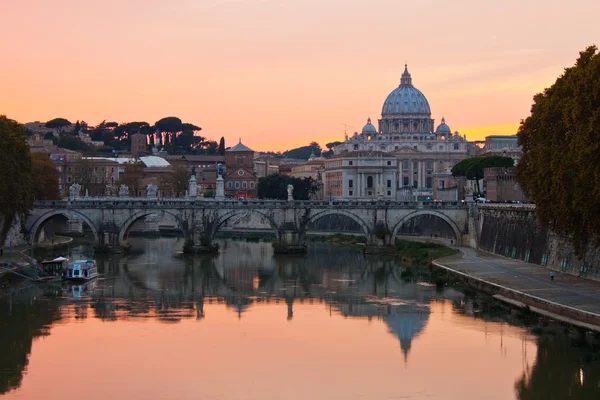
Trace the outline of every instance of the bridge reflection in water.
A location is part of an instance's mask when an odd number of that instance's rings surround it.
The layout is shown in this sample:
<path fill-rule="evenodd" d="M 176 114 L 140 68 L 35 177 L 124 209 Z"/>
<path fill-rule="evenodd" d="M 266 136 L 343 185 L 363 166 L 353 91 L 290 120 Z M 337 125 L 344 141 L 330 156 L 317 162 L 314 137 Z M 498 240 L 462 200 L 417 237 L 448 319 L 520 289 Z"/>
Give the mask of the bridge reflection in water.
<path fill-rule="evenodd" d="M 359 347 L 347 350 L 363 362 L 371 357 L 391 369 L 399 356 L 381 345 L 376 326 L 381 326 L 394 337 L 403 360 L 400 364 L 405 376 L 398 375 L 400 395 L 417 396 L 414 382 L 422 380 L 405 368 L 413 364 L 413 372 L 425 368 L 430 381 L 444 382 L 448 379 L 484 382 L 502 398 L 530 399 L 540 393 L 564 395 L 579 394 L 580 399 L 594 398 L 598 392 L 599 368 L 579 362 L 576 351 L 563 345 L 554 337 L 542 337 L 538 340 L 522 329 L 499 322 L 487 322 L 473 316 L 477 307 L 471 298 L 451 288 L 440 290 L 425 282 L 404 281 L 401 269 L 391 259 L 365 258 L 359 251 L 323 244 L 311 245 L 306 257 L 273 257 L 270 243 L 252 243 L 228 240 L 221 242 L 221 253 L 216 257 L 173 258 L 173 251 L 183 246 L 183 238 L 136 239 L 130 255 L 97 257 L 102 278 L 83 286 L 41 286 L 8 298 L 0 298 L 0 393 L 23 395 L 17 389 L 25 385 L 25 393 L 35 392 L 23 377 L 31 352 L 36 355 L 35 337 L 53 334 L 57 323 L 64 327 L 55 334 L 77 343 L 80 332 L 104 331 L 106 324 L 71 330 L 71 337 L 64 329 L 75 322 L 104 321 L 115 328 L 115 337 L 127 342 L 160 343 L 159 338 L 120 337 L 131 328 L 138 334 L 151 335 L 163 330 L 140 331 L 135 322 L 154 321 L 179 327 L 168 331 L 177 340 L 186 340 L 181 331 L 190 334 L 188 348 L 199 347 L 205 363 L 221 362 L 211 357 L 211 344 L 204 341 L 213 336 L 209 332 L 240 340 L 243 336 L 232 335 L 230 331 L 239 329 L 256 333 L 257 320 L 266 321 L 274 331 L 267 337 L 250 340 L 247 344 L 264 349 L 261 340 L 274 341 L 272 347 L 280 350 L 295 343 L 275 343 L 279 334 L 289 340 L 292 327 L 301 326 L 302 344 L 318 348 L 322 345 L 317 336 L 331 346 L 332 334 L 319 330 L 330 329 L 335 320 L 345 319 L 333 335 L 342 339 L 360 327 L 355 323 L 366 320 L 374 325 Z M 487 389 L 478 386 L 452 392 L 459 382 L 446 386 L 446 398 L 477 399 Z M 31 382 L 36 382 L 44 367 L 39 361 L 32 366 Z M 329 322 L 316 322 L 315 308 L 330 313 Z M 233 327 L 222 314 L 236 315 L 240 323 Z M 244 343 L 231 343 L 228 351 L 243 351 Z M 122 362 L 119 354 L 110 348 L 114 364 Z M 391 365 L 374 354 L 384 354 L 393 359 Z M 205 380 L 201 390 L 217 390 Z M 270 368 L 256 360 L 258 370 Z M 269 379 L 269 383 L 281 389 L 278 381 Z M 125 385 L 113 389 L 129 392 Z M 139 362 L 129 359 L 127 363 L 139 366 Z M 349 379 L 345 387 L 358 383 Z M 564 379 L 547 379 L 556 374 Z M 389 376 L 383 368 L 377 374 Z M 264 319 L 265 313 L 278 315 Z M 97 358 L 102 350 L 92 350 Z M 103 389 L 94 385 L 99 394 Z M 304 349 L 314 355 L 315 350 Z"/>

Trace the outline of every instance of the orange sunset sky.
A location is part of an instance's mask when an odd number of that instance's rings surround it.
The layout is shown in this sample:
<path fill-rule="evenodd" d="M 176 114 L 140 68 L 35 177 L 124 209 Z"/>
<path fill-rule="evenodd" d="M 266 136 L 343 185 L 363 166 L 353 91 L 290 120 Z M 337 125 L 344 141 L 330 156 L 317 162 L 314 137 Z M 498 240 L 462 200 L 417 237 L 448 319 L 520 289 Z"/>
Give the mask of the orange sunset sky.
<path fill-rule="evenodd" d="M 492 134 L 515 134 L 520 119 L 528 116 L 533 95 L 551 84 L 586 46 L 600 42 L 600 0 L 555 1 L 381 0 L 0 0 L 0 33 L 2 48 L 0 59 L 0 113 L 21 122 L 42 121 L 57 117 L 97 124 L 103 120 L 153 122 L 171 114 L 203 128 L 202 135 L 217 140 L 223 135 L 230 146 L 240 138 L 255 150 L 284 150 L 317 140 L 320 144 L 343 139 L 345 122 L 349 134 L 363 126 L 368 116 L 378 120 L 385 97 L 398 85 L 406 60 L 415 86 L 427 96 L 437 125 L 443 116 L 451 127 L 473 140 Z"/>

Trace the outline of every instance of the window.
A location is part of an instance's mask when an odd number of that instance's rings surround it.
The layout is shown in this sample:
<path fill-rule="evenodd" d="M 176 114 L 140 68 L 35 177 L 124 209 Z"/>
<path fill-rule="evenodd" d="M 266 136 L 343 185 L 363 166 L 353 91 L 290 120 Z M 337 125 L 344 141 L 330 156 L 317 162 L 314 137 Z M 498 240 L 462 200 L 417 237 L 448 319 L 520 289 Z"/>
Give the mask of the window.
<path fill-rule="evenodd" d="M 418 168 L 418 163 L 417 161 L 413 161 L 413 170 L 417 170 Z"/>
<path fill-rule="evenodd" d="M 349 193 L 349 196 L 353 196 L 353 191 L 351 190 L 347 193 Z"/>
<path fill-rule="evenodd" d="M 392 165 L 391 161 L 387 161 L 387 165 L 389 166 Z"/>
<path fill-rule="evenodd" d="M 406 175 L 404 178 L 403 176 L 403 185 L 404 187 L 408 187 L 409 185 L 409 179 Z"/>
<path fill-rule="evenodd" d="M 392 181 L 391 180 L 387 180 L 387 188 L 391 188 Z"/>
<path fill-rule="evenodd" d="M 432 189 L 432 177 L 428 176 L 427 178 L 426 176 L 426 188 L 430 189 L 431 187 Z"/>
<path fill-rule="evenodd" d="M 348 186 L 349 188 L 353 188 L 353 181 L 352 179 L 348 181 Z"/>
<path fill-rule="evenodd" d="M 403 169 L 408 169 L 409 167 L 409 162 L 408 160 L 404 160 L 403 163 Z"/>
<path fill-rule="evenodd" d="M 414 180 L 413 183 L 413 188 L 418 188 L 418 184 L 417 180 Z"/>
<path fill-rule="evenodd" d="M 426 163 L 426 168 L 429 170 L 431 170 L 433 166 L 432 167 L 432 163 L 433 165 L 432 160 L 427 160 Z"/>
<path fill-rule="evenodd" d="M 368 176 L 367 179 L 367 188 L 373 188 L 373 178 L 372 176 Z"/>
<path fill-rule="evenodd" d="M 387 193 L 388 196 L 391 196 L 391 191 L 388 190 Z"/>
<path fill-rule="evenodd" d="M 232 188 L 232 182 L 230 181 L 228 182 L 227 183 L 227 188 L 230 189 Z"/>
<path fill-rule="evenodd" d="M 368 196 L 372 196 L 372 191 L 368 191 L 367 194 Z"/>
<path fill-rule="evenodd" d="M 352 166 L 353 165 L 353 161 L 348 161 L 348 165 Z"/>
<path fill-rule="evenodd" d="M 359 147 L 358 144 L 354 144 L 353 146 L 353 150 L 357 151 Z"/>
<path fill-rule="evenodd" d="M 238 189 L 240 188 L 240 183 L 239 181 L 235 181 L 235 188 Z"/>
<path fill-rule="evenodd" d="M 453 150 L 459 150 L 459 144 L 454 144 L 453 148 L 455 149 Z"/>
<path fill-rule="evenodd" d="M 247 188 L 247 181 L 243 181 L 242 184 L 242 188 L 245 189 Z"/>
<path fill-rule="evenodd" d="M 254 189 L 255 185 L 255 184 L 252 180 L 250 183 L 250 189 Z"/>

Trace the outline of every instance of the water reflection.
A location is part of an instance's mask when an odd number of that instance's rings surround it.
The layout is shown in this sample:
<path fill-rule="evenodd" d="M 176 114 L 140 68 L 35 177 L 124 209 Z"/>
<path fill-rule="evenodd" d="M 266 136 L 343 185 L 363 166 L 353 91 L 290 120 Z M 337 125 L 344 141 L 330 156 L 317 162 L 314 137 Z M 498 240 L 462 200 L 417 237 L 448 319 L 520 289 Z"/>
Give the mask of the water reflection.
<path fill-rule="evenodd" d="M 184 257 L 177 254 L 183 244 L 180 238 L 145 239 L 131 238 L 133 249 L 129 255 L 96 257 L 101 278 L 84 285 L 43 285 L 0 301 L 0 394 L 20 387 L 23 398 L 37 398 L 45 381 L 37 374 L 22 383 L 25 369 L 51 374 L 42 360 L 62 361 L 51 354 L 85 337 L 105 341 L 106 349 L 90 346 L 83 353 L 92 360 L 102 359 L 106 350 L 115 357 L 106 363 L 128 377 L 152 362 L 174 365 L 164 378 L 188 386 L 197 380 L 185 381 L 182 369 L 244 364 L 245 357 L 252 360 L 236 379 L 255 386 L 247 397 L 280 399 L 282 394 L 255 387 L 264 377 L 251 371 L 279 371 L 270 369 L 279 356 L 297 360 L 287 367 L 292 375 L 304 376 L 297 384 L 315 383 L 320 394 L 309 393 L 311 398 L 347 398 L 416 397 L 479 399 L 493 391 L 500 399 L 598 398 L 598 364 L 584 363 L 571 346 L 543 336 L 538 341 L 525 330 L 505 323 L 482 320 L 472 299 L 451 287 L 440 291 L 433 284 L 403 280 L 403 272 L 392 259 L 366 258 L 358 251 L 320 243 L 310 247 L 306 257 L 273 257 L 271 244 L 227 240 L 220 243 L 222 251 L 217 257 Z M 218 385 L 219 376 L 203 368 L 202 389 L 207 397 L 240 398 L 239 393 Z M 118 382 L 112 387 L 134 398 L 156 398 L 146 381 L 143 388 L 129 381 L 126 386 Z M 345 371 L 346 381 L 319 381 L 300 360 L 312 360 L 310 371 Z M 35 349 L 34 338 L 51 333 L 55 343 Z M 289 378 L 267 381 L 282 391 L 295 381 Z M 178 357 L 178 351 L 203 359 L 204 363 L 191 363 Z M 139 341 L 158 351 L 135 353 Z M 162 398 L 197 398 L 168 392 Z M 298 389 L 289 398 L 305 398 L 309 395 Z M 27 368 L 29 353 L 41 361 Z M 186 346 L 166 353 L 166 349 L 179 343 Z M 57 397 L 67 393 L 59 388 L 52 388 Z M 91 256 L 86 248 L 77 248 L 82 256 Z M 110 340 L 112 332 L 119 332 L 119 341 Z M 89 398 L 104 398 L 100 391 Z M 107 377 L 97 373 L 103 385 Z M 105 332 L 105 323 L 114 328 Z M 66 328 L 56 332 L 58 324 Z M 166 342 L 164 337 L 178 337 Z M 232 326 L 231 315 L 238 324 Z"/>

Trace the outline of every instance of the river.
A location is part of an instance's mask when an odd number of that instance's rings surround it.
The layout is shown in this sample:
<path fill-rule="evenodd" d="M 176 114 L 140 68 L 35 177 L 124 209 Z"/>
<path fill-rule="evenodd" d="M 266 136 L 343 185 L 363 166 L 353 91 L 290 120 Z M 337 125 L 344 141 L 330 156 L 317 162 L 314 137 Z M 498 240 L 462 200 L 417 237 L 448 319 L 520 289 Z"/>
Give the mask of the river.
<path fill-rule="evenodd" d="M 131 238 L 132 250 L 126 255 L 96 256 L 101 277 L 85 285 L 38 285 L 0 299 L 0 398 L 5 399 L 242 399 L 502 399 L 600 399 L 600 362 L 560 332 L 540 333 L 501 316 L 489 316 L 479 294 L 453 286 L 441 287 L 422 279 L 412 279 L 391 259 L 363 256 L 359 250 L 322 243 L 310 244 L 307 256 L 274 256 L 270 243 L 221 239 L 219 256 L 186 258 L 177 254 L 184 242 L 179 238 L 137 238 Z M 84 246 L 72 250 L 91 257 Z"/>

